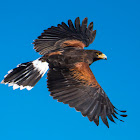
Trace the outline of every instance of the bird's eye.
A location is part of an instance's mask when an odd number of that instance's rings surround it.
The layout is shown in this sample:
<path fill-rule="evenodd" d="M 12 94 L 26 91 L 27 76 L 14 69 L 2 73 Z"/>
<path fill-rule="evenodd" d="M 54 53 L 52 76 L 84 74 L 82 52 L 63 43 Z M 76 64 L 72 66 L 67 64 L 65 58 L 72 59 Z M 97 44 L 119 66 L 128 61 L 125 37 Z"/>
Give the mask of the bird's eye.
<path fill-rule="evenodd" d="M 99 53 L 95 53 L 98 55 L 99 55 Z"/>

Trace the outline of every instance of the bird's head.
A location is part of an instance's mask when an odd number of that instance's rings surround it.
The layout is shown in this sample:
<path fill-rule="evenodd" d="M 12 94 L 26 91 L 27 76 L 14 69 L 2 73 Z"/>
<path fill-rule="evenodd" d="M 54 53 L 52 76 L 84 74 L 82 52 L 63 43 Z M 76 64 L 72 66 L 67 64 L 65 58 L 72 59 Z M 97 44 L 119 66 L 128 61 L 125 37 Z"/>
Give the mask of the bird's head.
<path fill-rule="evenodd" d="M 107 60 L 107 56 L 100 51 L 96 50 L 93 50 L 93 62 L 99 60 L 104 59 L 102 60 Z"/>

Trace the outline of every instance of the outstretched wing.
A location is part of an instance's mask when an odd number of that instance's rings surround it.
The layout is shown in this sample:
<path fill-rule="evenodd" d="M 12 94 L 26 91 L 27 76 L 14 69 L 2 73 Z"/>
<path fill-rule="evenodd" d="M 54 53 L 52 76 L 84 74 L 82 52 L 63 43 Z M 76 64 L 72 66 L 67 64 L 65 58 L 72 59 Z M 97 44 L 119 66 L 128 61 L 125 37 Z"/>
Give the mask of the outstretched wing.
<path fill-rule="evenodd" d="M 42 33 L 41 36 L 37 37 L 39 38 L 35 40 L 33 44 L 34 44 L 34 49 L 42 55 L 49 53 L 57 49 L 59 49 L 68 46 L 73 46 L 81 48 L 87 47 L 88 45 L 92 43 L 95 38 L 96 34 L 96 30 L 93 31 L 93 22 L 90 23 L 88 27 L 87 26 L 87 18 L 85 18 L 82 22 L 82 24 L 80 24 L 80 20 L 78 16 L 75 20 L 75 27 L 70 19 L 69 21 L 68 19 L 68 25 L 66 25 L 63 21 L 62 23 L 57 25 L 57 27 L 51 26 L 53 27 L 49 28 Z"/>
<path fill-rule="evenodd" d="M 107 96 L 101 87 L 96 80 L 91 70 L 90 69 L 88 64 L 83 62 L 78 62 L 80 63 L 77 63 L 72 67 L 60 69 L 61 68 L 51 68 L 50 66 L 50 69 L 48 73 L 48 79 L 47 84 L 50 92 L 54 99 L 56 99 L 60 102 L 62 102 L 65 104 L 69 104 L 70 107 L 74 107 L 76 110 L 81 112 L 83 116 L 87 116 L 90 121 L 94 121 L 96 125 L 99 125 L 99 116 L 107 127 L 109 127 L 108 120 L 107 122 L 107 117 L 113 122 L 115 122 L 113 118 L 114 117 L 118 119 L 115 114 L 118 114 L 116 109 L 112 104 Z M 127 116 L 125 115 L 119 115 L 125 117 Z M 126 112 L 124 111 L 119 111 L 122 112 Z M 119 119 L 121 122 L 122 120 Z"/>

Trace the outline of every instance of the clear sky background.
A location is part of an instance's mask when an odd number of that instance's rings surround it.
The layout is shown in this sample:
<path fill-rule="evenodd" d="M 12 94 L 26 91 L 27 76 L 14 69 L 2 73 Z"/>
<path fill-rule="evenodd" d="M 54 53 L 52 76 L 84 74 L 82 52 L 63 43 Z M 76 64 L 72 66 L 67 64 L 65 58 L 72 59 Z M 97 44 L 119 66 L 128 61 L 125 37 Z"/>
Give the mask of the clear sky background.
<path fill-rule="evenodd" d="M 77 140 L 93 139 L 104 140 L 121 140 L 128 139 L 126 140 L 140 139 L 140 118 L 139 120 L 140 112 L 140 64 L 140 4 L 139 0 L 119 0 L 115 1 L 111 0 L 73 0 L 69 1 L 63 0 L 42 0 L 38 1 L 34 0 L 26 0 L 22 1 L 16 0 L 8 1 L 1 1 L 0 8 L 0 80 L 2 80 L 7 71 L 17 66 L 17 64 L 37 59 L 40 55 L 33 50 L 33 45 L 31 44 L 43 31 L 51 26 L 55 26 L 63 21 L 65 22 L 69 19 L 75 20 L 74 19 L 79 16 L 81 20 L 87 16 L 89 22 L 94 21 L 94 27 L 97 31 L 96 38 L 93 44 L 90 45 L 89 49 L 96 49 L 101 51 L 108 56 L 108 61 L 99 61 L 92 64 L 91 68 L 98 81 L 109 97 L 112 102 L 117 108 L 127 110 L 128 117 L 124 119 L 124 123 L 120 122 L 116 119 L 116 124 L 110 122 L 110 126 L 109 130 L 100 119 L 100 125 L 97 127 L 93 122 L 89 122 L 88 118 L 82 117 L 81 113 L 76 111 L 68 106 L 58 102 L 50 97 L 48 90 L 46 87 L 46 74 L 31 91 L 23 90 L 14 90 L 10 87 L 0 84 L 0 140 L 60 140 Z"/>

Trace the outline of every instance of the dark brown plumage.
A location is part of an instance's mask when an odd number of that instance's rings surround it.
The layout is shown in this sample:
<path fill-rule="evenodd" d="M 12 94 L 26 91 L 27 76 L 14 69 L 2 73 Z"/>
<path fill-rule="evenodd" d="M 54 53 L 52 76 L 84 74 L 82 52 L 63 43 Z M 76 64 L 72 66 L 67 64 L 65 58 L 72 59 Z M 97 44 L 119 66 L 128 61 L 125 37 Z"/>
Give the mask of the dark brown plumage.
<path fill-rule="evenodd" d="M 60 102 L 62 102 L 65 104 L 69 104 L 70 107 L 74 107 L 76 110 L 81 112 L 83 116 L 87 116 L 88 117 L 90 121 L 94 121 L 98 126 L 99 124 L 99 118 L 100 116 L 102 120 L 106 125 L 108 127 L 109 127 L 108 120 L 107 122 L 107 117 L 113 122 L 115 122 L 113 118 L 113 117 L 117 118 L 118 117 L 114 114 L 118 114 L 115 107 L 112 104 L 102 88 L 101 87 L 96 80 L 92 72 L 89 67 L 90 64 L 99 59 L 97 54 L 100 54 L 101 52 L 94 50 L 87 50 L 71 48 L 68 48 L 63 50 L 60 55 L 52 55 L 47 58 L 49 65 L 50 70 L 49 70 L 47 78 L 48 78 L 47 84 L 50 92 L 54 99 L 56 99 Z M 124 112 L 126 111 L 122 111 L 120 112 Z"/>
<path fill-rule="evenodd" d="M 55 27 L 53 26 L 44 31 L 34 42 L 34 49 L 42 55 L 42 57 L 34 61 L 22 64 L 21 64 L 10 72 L 1 83 L 11 84 L 16 87 L 31 89 L 44 74 L 47 70 L 47 66 L 49 65 L 49 70 L 47 76 L 47 84 L 52 97 L 65 104 L 69 104 L 70 107 L 74 107 L 76 110 L 81 112 L 83 116 L 87 116 L 90 121 L 94 121 L 96 125 L 99 125 L 99 116 L 107 127 L 109 127 L 107 118 L 113 122 L 115 122 L 113 117 L 118 119 L 115 114 L 119 114 L 116 112 L 127 112 L 125 111 L 120 111 L 113 106 L 106 94 L 99 84 L 96 80 L 89 66 L 94 62 L 101 59 L 107 59 L 106 55 L 99 51 L 95 50 L 84 50 L 84 47 L 88 47 L 94 40 L 96 35 L 96 30 L 93 31 L 93 23 L 92 21 L 87 28 L 87 18 L 84 19 L 81 25 L 79 17 L 75 19 L 75 24 L 73 25 L 72 21 L 68 19 L 68 25 L 63 22 Z M 125 117 L 128 115 L 119 115 Z"/>

